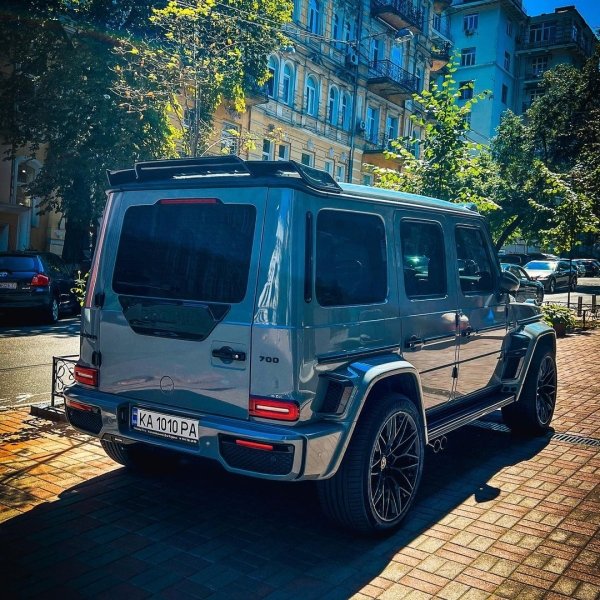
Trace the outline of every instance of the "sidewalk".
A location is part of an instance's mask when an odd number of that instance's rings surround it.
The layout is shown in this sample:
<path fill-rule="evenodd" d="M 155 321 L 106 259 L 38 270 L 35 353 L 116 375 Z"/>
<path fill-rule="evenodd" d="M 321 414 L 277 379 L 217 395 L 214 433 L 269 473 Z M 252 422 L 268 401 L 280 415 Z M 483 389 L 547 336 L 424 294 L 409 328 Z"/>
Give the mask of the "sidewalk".
<path fill-rule="evenodd" d="M 3 598 L 52 597 L 160 598 L 263 599 L 379 598 L 390 599 L 565 598 L 600 599 L 600 329 L 558 340 L 559 395 L 552 437 L 518 441 L 492 423 L 468 427 L 449 436 L 448 449 L 440 455 L 428 454 L 421 493 L 402 530 L 380 541 L 356 537 L 332 527 L 321 514 L 311 484 L 280 484 L 229 475 L 214 466 L 188 460 L 160 473 L 130 474 L 107 458 L 98 443 L 68 427 L 29 416 L 25 409 L 0 411 L 0 547 L 2 552 Z"/>

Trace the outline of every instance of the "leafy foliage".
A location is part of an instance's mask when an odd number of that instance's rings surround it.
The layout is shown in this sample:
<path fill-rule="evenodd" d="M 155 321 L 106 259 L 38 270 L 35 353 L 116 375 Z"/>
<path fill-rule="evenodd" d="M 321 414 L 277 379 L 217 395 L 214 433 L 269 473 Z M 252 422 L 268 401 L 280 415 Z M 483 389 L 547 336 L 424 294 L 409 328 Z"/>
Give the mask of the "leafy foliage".
<path fill-rule="evenodd" d="M 375 167 L 378 186 L 390 189 L 400 189 L 408 192 L 422 194 L 456 202 L 473 202 L 483 211 L 493 210 L 494 206 L 485 195 L 486 182 L 483 176 L 490 164 L 482 146 L 468 140 L 470 112 L 474 104 L 487 97 L 487 92 L 473 96 L 462 103 L 458 102 L 464 89 L 472 89 L 472 83 L 457 89 L 453 76 L 457 69 L 456 62 L 451 62 L 441 85 L 433 83 L 431 88 L 413 96 L 414 102 L 423 107 L 425 115 L 411 115 L 414 125 L 423 131 L 423 140 L 414 136 L 404 137 L 391 142 L 393 150 L 387 154 L 388 158 L 402 159 L 402 171 Z M 419 148 L 418 159 L 411 149 Z"/>
<path fill-rule="evenodd" d="M 268 54 L 286 41 L 281 28 L 291 17 L 291 3 L 287 0 L 191 0 L 186 3 L 170 0 L 164 7 L 152 9 L 148 24 L 149 33 L 142 37 L 130 36 L 116 48 L 123 61 L 115 70 L 119 78 L 113 89 L 120 96 L 122 105 L 131 111 L 143 111 L 158 101 L 168 107 L 170 117 L 179 135 L 181 155 L 196 156 L 203 153 L 212 131 L 213 116 L 218 106 L 227 100 L 235 110 L 242 113 L 245 109 L 245 93 L 250 89 L 265 82 L 268 77 L 266 61 Z"/>

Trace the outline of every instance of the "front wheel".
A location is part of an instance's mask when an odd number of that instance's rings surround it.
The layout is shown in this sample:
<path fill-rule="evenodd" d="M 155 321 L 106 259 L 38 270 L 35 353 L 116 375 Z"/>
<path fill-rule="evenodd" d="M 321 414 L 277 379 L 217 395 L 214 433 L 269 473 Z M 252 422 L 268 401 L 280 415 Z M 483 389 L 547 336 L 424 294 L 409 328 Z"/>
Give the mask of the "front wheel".
<path fill-rule="evenodd" d="M 319 482 L 319 496 L 324 512 L 341 525 L 365 533 L 373 533 L 390 531 L 398 527 L 412 505 L 422 476 L 425 448 L 422 419 L 417 407 L 404 396 L 393 394 L 374 401 L 372 405 L 366 407 L 358 423 L 341 465 L 337 472 L 332 478 Z"/>
<path fill-rule="evenodd" d="M 44 312 L 45 321 L 51 324 L 53 324 L 57 322 L 59 318 L 59 306 L 57 298 L 53 297 Z"/>
<path fill-rule="evenodd" d="M 570 287 L 571 291 L 576 291 L 577 287 L 577 278 L 574 277 L 571 281 Z"/>
<path fill-rule="evenodd" d="M 556 288 L 556 282 L 552 277 L 548 282 L 548 292 L 552 294 L 553 293 L 555 292 Z"/>
<path fill-rule="evenodd" d="M 557 372 L 554 353 L 550 351 L 536 353 L 533 359 L 528 372 L 518 401 L 502 408 L 503 417 L 508 426 L 514 431 L 528 435 L 541 435 L 548 432 L 555 408 L 557 391 Z"/>

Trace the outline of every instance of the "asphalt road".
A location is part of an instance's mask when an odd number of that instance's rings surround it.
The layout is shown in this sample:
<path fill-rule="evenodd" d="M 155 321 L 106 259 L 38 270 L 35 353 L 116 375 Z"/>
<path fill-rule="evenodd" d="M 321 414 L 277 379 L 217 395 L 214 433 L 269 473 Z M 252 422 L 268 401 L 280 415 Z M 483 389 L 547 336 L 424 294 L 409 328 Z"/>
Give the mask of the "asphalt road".
<path fill-rule="evenodd" d="M 64 355 L 79 355 L 79 317 L 62 318 L 57 324 L 51 325 L 30 324 L 24 319 L 9 323 L 5 320 L 0 323 L 0 407 L 25 405 L 51 401 L 52 357 Z"/>
<path fill-rule="evenodd" d="M 571 304 L 576 307 L 578 302 L 577 298 L 581 296 L 584 304 L 590 304 L 593 293 L 598 296 L 598 301 L 600 304 L 600 277 L 591 278 L 591 277 L 584 278 L 580 277 L 578 281 L 577 291 L 571 292 L 570 297 Z M 549 302 L 567 302 L 568 296 L 568 292 L 565 290 L 561 290 L 553 294 L 545 293 L 544 301 Z"/>

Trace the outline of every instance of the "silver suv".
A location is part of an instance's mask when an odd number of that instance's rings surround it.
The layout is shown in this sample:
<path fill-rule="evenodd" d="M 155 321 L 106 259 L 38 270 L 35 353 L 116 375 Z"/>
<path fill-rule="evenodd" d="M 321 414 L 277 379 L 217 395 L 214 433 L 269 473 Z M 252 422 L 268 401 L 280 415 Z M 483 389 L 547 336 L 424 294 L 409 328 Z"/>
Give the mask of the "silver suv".
<path fill-rule="evenodd" d="M 231 156 L 196 159 L 139 163 L 133 169 L 109 173 L 110 189 L 83 310 L 80 358 L 75 371 L 76 383 L 66 391 L 67 416 L 75 428 L 99 437 L 108 456 L 129 467 L 145 462 L 153 446 L 217 460 L 229 472 L 277 480 L 316 480 L 324 510 L 339 523 L 366 533 L 397 528 L 412 504 L 421 478 L 426 444 L 440 446 L 446 433 L 500 408 L 511 427 L 533 435 L 548 430 L 556 400 L 555 332 L 541 322 L 538 307 L 510 302 L 519 281 L 500 270 L 484 218 L 468 207 L 425 197 L 335 182 L 328 174 L 291 162 L 246 162 Z"/>

